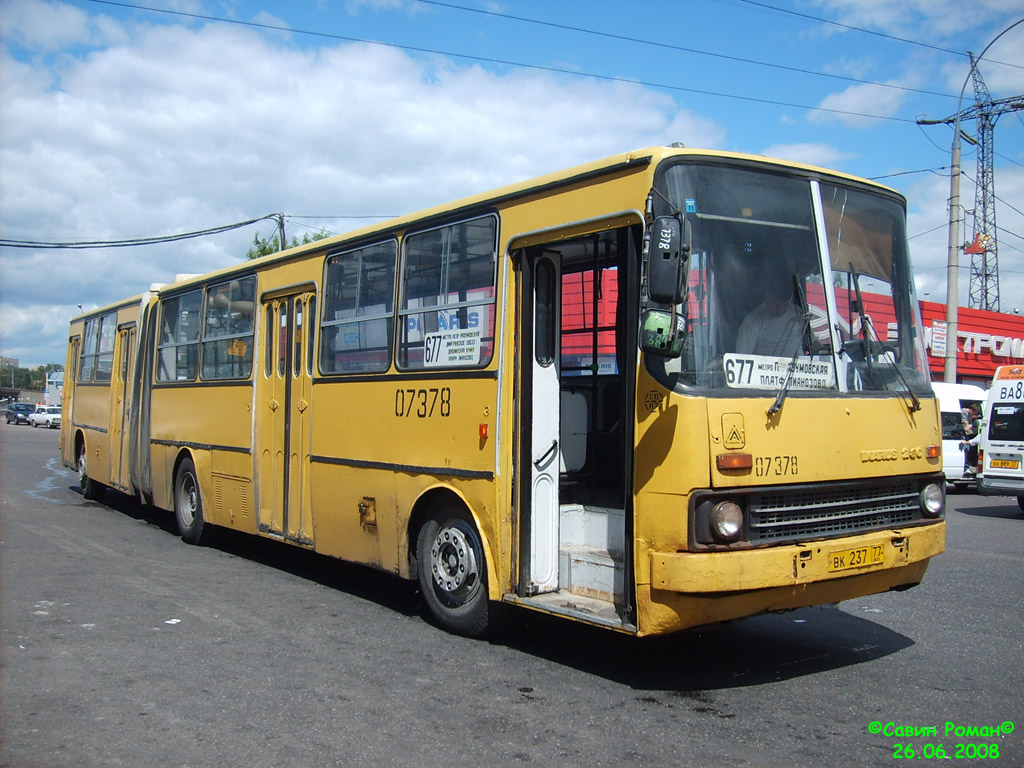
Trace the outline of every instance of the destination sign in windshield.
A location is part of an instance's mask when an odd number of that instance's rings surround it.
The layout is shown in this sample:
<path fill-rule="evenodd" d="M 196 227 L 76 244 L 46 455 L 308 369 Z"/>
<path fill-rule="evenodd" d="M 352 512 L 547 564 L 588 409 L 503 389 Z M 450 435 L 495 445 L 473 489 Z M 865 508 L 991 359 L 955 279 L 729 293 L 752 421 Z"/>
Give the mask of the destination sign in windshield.
<path fill-rule="evenodd" d="M 726 353 L 723 358 L 727 386 L 735 388 L 752 388 L 777 389 L 785 384 L 788 376 L 790 389 L 828 389 L 837 386 L 833 360 L 804 357 L 791 358 L 748 354 Z"/>

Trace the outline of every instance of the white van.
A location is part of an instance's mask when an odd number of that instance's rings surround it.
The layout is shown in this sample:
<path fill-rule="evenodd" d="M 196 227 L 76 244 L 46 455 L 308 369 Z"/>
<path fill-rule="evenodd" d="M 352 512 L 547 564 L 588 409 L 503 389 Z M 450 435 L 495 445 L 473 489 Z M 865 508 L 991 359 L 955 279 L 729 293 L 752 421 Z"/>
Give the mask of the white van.
<path fill-rule="evenodd" d="M 982 437 L 979 446 L 979 463 L 981 470 L 978 479 L 978 492 L 984 495 L 1016 495 L 1019 507 L 1024 511 L 1024 366 L 1000 366 L 995 372 L 988 402 L 984 414 Z"/>
<path fill-rule="evenodd" d="M 958 487 L 964 487 L 974 482 L 976 476 L 972 473 L 965 475 L 965 454 L 960 448 L 960 442 L 966 439 L 963 424 L 963 411 L 969 404 L 977 404 L 981 406 L 983 415 L 986 392 L 983 388 L 975 385 L 933 382 L 932 387 L 939 402 L 942 436 L 943 469 L 948 483 Z"/>

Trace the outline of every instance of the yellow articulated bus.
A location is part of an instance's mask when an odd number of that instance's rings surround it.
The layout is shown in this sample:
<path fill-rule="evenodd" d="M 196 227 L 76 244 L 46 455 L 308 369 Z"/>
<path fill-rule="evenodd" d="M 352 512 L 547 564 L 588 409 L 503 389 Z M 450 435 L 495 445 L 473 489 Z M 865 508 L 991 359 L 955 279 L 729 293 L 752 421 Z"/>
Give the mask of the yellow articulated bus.
<path fill-rule="evenodd" d="M 817 168 L 752 156 L 670 147 L 626 153 L 208 274 L 154 287 L 135 299 L 80 315 L 71 322 L 61 438 L 63 461 L 80 473 L 83 494 L 97 499 L 108 485 L 175 514 L 184 540 L 203 544 L 218 527 L 260 535 L 418 580 L 433 619 L 452 632 L 481 636 L 509 604 L 641 636 L 915 586 L 945 542 L 944 497 L 937 404 L 931 391 L 905 231 L 905 201 L 889 188 Z"/>

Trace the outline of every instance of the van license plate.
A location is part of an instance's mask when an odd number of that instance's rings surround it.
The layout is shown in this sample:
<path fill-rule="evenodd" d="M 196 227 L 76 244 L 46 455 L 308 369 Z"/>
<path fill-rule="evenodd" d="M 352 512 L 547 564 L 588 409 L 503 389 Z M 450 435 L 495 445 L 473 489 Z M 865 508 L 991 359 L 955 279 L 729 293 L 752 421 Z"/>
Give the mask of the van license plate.
<path fill-rule="evenodd" d="M 875 565 L 884 564 L 884 545 L 871 545 L 871 546 L 842 550 L 833 552 L 828 555 L 828 571 L 832 572 Z"/>
<path fill-rule="evenodd" d="M 1001 460 L 995 459 L 990 461 L 990 465 L 992 468 L 1005 469 L 1019 469 L 1019 460 Z"/>

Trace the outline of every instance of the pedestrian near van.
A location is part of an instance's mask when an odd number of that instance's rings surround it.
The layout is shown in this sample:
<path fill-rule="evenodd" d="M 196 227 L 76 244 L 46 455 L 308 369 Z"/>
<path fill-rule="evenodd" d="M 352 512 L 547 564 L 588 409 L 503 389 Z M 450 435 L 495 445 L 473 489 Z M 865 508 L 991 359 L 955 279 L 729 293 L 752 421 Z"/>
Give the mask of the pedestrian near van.
<path fill-rule="evenodd" d="M 961 441 L 960 447 L 964 454 L 965 465 L 964 470 L 964 476 L 977 474 L 978 452 L 978 447 L 980 440 L 980 405 L 976 403 L 971 403 L 962 411 L 963 427 L 965 439 Z"/>

